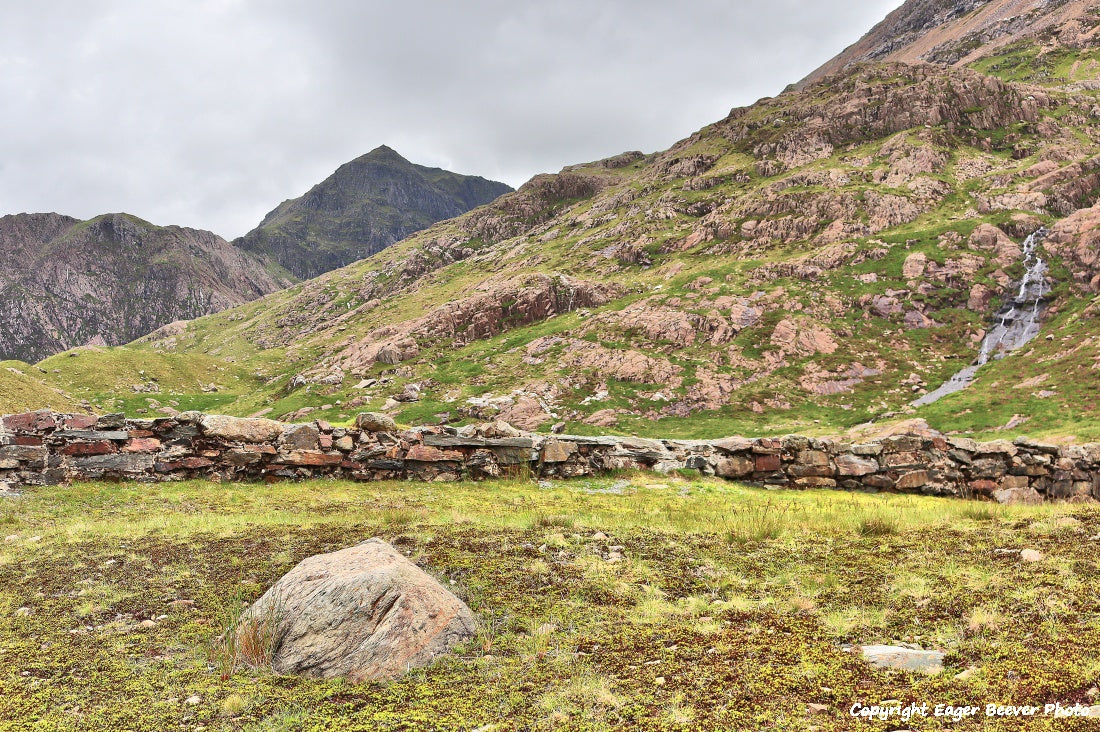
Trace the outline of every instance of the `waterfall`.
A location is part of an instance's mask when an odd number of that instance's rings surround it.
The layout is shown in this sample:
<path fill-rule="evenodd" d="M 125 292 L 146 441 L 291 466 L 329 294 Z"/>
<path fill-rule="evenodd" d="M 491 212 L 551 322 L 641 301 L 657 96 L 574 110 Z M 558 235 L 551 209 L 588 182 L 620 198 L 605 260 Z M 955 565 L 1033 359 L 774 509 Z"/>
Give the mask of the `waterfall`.
<path fill-rule="evenodd" d="M 1007 299 L 994 318 L 995 322 L 982 340 L 977 358 L 968 366 L 958 372 L 938 388 L 911 402 L 911 406 L 917 407 L 933 403 L 943 397 L 967 387 L 973 380 L 979 368 L 993 359 L 1000 359 L 1009 352 L 1018 349 L 1038 335 L 1042 308 L 1046 295 L 1051 291 L 1046 279 L 1048 267 L 1037 251 L 1038 243 L 1049 233 L 1042 226 L 1026 238 L 1022 245 L 1021 258 L 1025 268 L 1025 273 L 1014 296 Z"/>

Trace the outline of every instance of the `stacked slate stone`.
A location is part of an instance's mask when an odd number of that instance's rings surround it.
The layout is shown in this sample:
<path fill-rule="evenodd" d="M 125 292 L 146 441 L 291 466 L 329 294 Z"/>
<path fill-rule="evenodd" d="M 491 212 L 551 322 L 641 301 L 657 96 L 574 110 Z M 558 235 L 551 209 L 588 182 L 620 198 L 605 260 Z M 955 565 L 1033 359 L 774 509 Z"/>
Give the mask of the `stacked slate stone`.
<path fill-rule="evenodd" d="M 998 500 L 1004 503 L 1036 503 L 1048 500 L 1100 501 L 1100 444 L 1055 447 L 1023 439 L 983 443 L 938 435 L 900 435 L 863 443 L 793 436 L 751 439 L 736 437 L 707 441 L 660 440 L 614 436 L 591 437 L 522 433 L 504 424 L 400 429 L 385 414 L 359 414 L 354 427 L 336 427 L 323 421 L 301 424 L 188 412 L 166 419 L 126 419 L 121 415 L 90 416 L 38 412 L 4 416 L 0 422 L 0 490 L 86 479 L 159 481 L 192 479 L 268 481 L 326 476 L 358 480 L 450 481 L 520 475 L 554 478 L 597 476 L 612 470 L 635 469 L 663 472 L 693 468 L 702 474 L 771 486 L 897 492 Z"/>

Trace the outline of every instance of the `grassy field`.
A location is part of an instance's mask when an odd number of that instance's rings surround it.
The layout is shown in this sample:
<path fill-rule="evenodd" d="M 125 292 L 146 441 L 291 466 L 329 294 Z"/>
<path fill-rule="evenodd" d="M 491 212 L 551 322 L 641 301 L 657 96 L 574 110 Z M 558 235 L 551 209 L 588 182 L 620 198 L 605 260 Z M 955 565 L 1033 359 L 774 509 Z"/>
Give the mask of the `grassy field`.
<path fill-rule="evenodd" d="M 0 505 L 0 730 L 330 729 L 375 730 L 667 729 L 672 730 L 892 730 L 904 725 L 852 718 L 848 709 L 889 700 L 934 704 L 1031 704 L 1087 702 L 1100 678 L 1100 601 L 1095 592 L 1100 511 L 1079 505 L 1010 508 L 941 499 L 840 493 L 767 491 L 681 476 L 628 475 L 550 485 L 519 481 L 484 484 L 354 483 L 116 485 L 95 483 L 36 489 Z M 451 657 L 392 683 L 359 685 L 274 676 L 269 670 L 234 667 L 216 641 L 241 608 L 306 556 L 351 545 L 374 535 L 389 540 L 463 597 L 480 618 L 481 634 Z M 947 651 L 945 673 L 931 677 L 873 669 L 844 646 L 897 641 Z M 1040 718 L 1025 720 L 912 720 L 911 729 L 1095 729 L 1096 720 Z M 1039 549 L 1043 561 L 1022 563 L 1021 549 Z M 623 561 L 611 561 L 610 546 L 622 546 Z"/>

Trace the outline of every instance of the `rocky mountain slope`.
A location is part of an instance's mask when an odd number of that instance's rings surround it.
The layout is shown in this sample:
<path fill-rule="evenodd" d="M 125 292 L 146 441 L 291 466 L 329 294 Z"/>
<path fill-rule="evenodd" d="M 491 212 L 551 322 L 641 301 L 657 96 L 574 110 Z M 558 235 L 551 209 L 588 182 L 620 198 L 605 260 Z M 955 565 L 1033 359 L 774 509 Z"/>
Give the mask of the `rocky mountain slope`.
<path fill-rule="evenodd" d="M 860 62 L 898 61 L 908 63 L 928 62 L 964 66 L 998 54 L 1010 45 L 1035 46 L 1035 53 L 1028 53 L 1023 60 L 1036 63 L 1041 69 L 1061 56 L 1094 47 L 1100 4 L 1093 0 L 910 0 L 894 11 L 856 43 L 815 71 L 800 83 L 801 88 Z M 1073 76 L 1080 70 L 1079 66 L 1068 76 Z M 1049 78 L 1045 73 L 1037 76 Z"/>
<path fill-rule="evenodd" d="M 1046 64 L 1027 36 L 988 50 L 973 67 L 894 63 L 861 65 L 732 113 L 659 154 L 630 153 L 540 176 L 492 203 L 421 232 L 368 259 L 230 311 L 159 332 L 123 350 L 50 359 L 40 365 L 73 396 L 130 412 L 211 406 L 196 385 L 216 381 L 219 411 L 341 421 L 364 409 L 384 410 L 409 423 L 501 418 L 524 428 L 547 430 L 560 421 L 569 432 L 616 431 L 665 436 L 844 431 L 871 420 L 922 418 L 941 430 L 999 436 L 1025 433 L 1068 440 L 1100 437 L 1100 268 L 1095 246 L 1100 237 L 1100 103 L 1089 85 L 1018 81 Z M 972 361 L 1001 304 L 1015 293 L 1025 272 L 1021 242 L 1043 225 L 1051 230 L 1036 251 L 1046 261 L 1049 293 L 1035 307 L 1041 337 L 979 369 L 971 387 L 919 409 L 909 404 Z M 1096 73 L 1093 45 L 1074 50 L 1077 80 Z M 134 393 L 154 372 L 164 390 L 154 397 Z M 898 13 L 910 17 L 927 3 L 911 2 Z M 184 365 L 201 361 L 205 371 L 184 374 Z M 135 364 L 156 361 L 158 369 L 141 374 Z M 1068 5 L 1051 3 L 1051 18 Z"/>
<path fill-rule="evenodd" d="M 84 221 L 56 214 L 20 214 L 0 217 L 0 258 L 6 263 L 0 270 L 0 358 L 34 361 L 81 344 L 116 345 L 130 341 L 167 323 L 217 312 L 275 291 L 289 284 L 293 278 L 209 232 L 172 226 L 159 227 L 125 214 L 111 214 Z"/>
<path fill-rule="evenodd" d="M 286 201 L 267 215 L 257 228 L 233 242 L 243 249 L 271 257 L 299 278 L 313 277 L 366 257 L 438 221 L 460 215 L 511 190 L 506 184 L 412 164 L 390 148 L 382 146 L 336 169 L 335 173 L 299 198 Z"/>

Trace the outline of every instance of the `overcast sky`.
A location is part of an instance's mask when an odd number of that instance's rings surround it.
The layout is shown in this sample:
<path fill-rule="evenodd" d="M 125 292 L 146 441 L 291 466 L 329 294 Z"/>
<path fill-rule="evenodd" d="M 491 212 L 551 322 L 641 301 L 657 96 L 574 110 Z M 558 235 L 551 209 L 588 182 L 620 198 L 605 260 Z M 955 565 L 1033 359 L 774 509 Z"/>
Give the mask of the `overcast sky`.
<path fill-rule="evenodd" d="M 0 4 L 0 213 L 55 211 L 83 218 L 122 210 L 157 223 L 207 228 L 229 238 L 241 235 L 284 199 L 299 196 L 341 164 L 385 143 L 413 161 L 520 185 L 532 175 L 630 150 L 659 151 L 737 107 L 777 93 L 852 43 L 901 0 L 579 0 L 40 0 Z"/>

